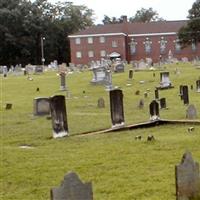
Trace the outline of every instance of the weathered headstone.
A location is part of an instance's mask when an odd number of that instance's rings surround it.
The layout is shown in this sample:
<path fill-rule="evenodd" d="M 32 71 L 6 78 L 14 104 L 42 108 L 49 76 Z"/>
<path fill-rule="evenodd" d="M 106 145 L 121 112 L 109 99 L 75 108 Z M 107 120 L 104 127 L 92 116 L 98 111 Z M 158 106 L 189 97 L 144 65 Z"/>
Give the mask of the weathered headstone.
<path fill-rule="evenodd" d="M 117 89 L 115 90 L 111 90 L 110 93 L 110 106 L 111 118 L 113 127 L 118 126 L 124 125 L 125 120 L 124 119 L 123 99 L 123 95 L 122 90 Z"/>
<path fill-rule="evenodd" d="M 135 95 L 140 95 L 140 90 L 137 90 L 135 93 Z"/>
<path fill-rule="evenodd" d="M 166 109 L 167 108 L 166 103 L 166 98 L 161 98 L 160 101 L 160 108 L 162 109 Z"/>
<path fill-rule="evenodd" d="M 196 83 L 196 91 L 199 92 L 200 92 L 200 80 L 197 80 Z"/>
<path fill-rule="evenodd" d="M 36 117 L 37 116 L 49 115 L 50 113 L 49 98 L 43 97 L 38 97 L 34 99 L 33 102 L 33 113 Z"/>
<path fill-rule="evenodd" d="M 105 100 L 103 98 L 99 98 L 98 101 L 98 108 L 105 108 Z"/>
<path fill-rule="evenodd" d="M 182 101 L 183 99 L 183 85 L 180 85 L 179 88 L 179 95 Z"/>
<path fill-rule="evenodd" d="M 62 137 L 68 135 L 68 128 L 67 117 L 65 101 L 65 96 L 61 95 L 55 95 L 57 96 L 50 97 L 50 109 L 52 118 L 53 136 L 55 138 Z"/>
<path fill-rule="evenodd" d="M 198 163 L 194 161 L 190 152 L 186 152 L 183 156 L 182 160 L 180 164 L 175 166 L 175 170 L 176 190 L 176 199 L 179 200 L 187 200 L 200 199 L 200 180 L 199 163 Z"/>
<path fill-rule="evenodd" d="M 186 118 L 189 119 L 196 119 L 197 117 L 197 111 L 194 105 L 192 104 L 190 105 L 189 105 L 186 111 Z"/>
<path fill-rule="evenodd" d="M 193 90 L 193 85 L 192 86 L 191 84 L 190 89 Z"/>
<path fill-rule="evenodd" d="M 109 91 L 113 89 L 112 82 L 112 71 L 108 69 L 105 71 L 105 81 L 104 79 L 105 83 L 105 86 L 107 91 Z"/>
<path fill-rule="evenodd" d="M 133 77 L 133 70 L 131 70 L 133 69 L 129 70 L 129 79 L 132 79 Z"/>
<path fill-rule="evenodd" d="M 159 90 L 157 89 L 155 89 L 155 99 L 158 100 L 159 98 Z"/>
<path fill-rule="evenodd" d="M 163 88 L 168 88 L 172 87 L 171 82 L 169 78 L 169 72 L 161 72 L 160 75 L 160 86 L 161 90 Z"/>
<path fill-rule="evenodd" d="M 65 91 L 66 89 L 66 83 L 65 79 L 66 75 L 65 72 L 60 72 L 60 89 L 61 91 Z"/>
<path fill-rule="evenodd" d="M 146 92 L 144 92 L 144 98 L 147 98 L 148 97 L 148 93 Z"/>
<path fill-rule="evenodd" d="M 150 120 L 155 120 L 159 119 L 159 105 L 157 101 L 155 100 L 154 100 L 150 103 L 149 107 L 150 111 Z"/>
<path fill-rule="evenodd" d="M 96 66 L 98 67 L 94 67 L 92 68 L 93 74 L 93 79 L 91 81 L 92 84 L 105 84 L 106 82 L 106 70 L 107 70 L 106 68 L 101 66 Z"/>
<path fill-rule="evenodd" d="M 144 107 L 144 100 L 142 99 L 139 100 L 138 108 L 143 109 Z"/>
<path fill-rule="evenodd" d="M 43 66 L 38 65 L 36 66 L 35 67 L 34 74 L 39 74 L 43 73 Z"/>
<path fill-rule="evenodd" d="M 52 188 L 50 192 L 51 194 L 51 200 L 93 200 L 92 182 L 86 183 L 82 183 L 77 174 L 73 172 L 71 172 L 66 175 L 65 175 L 64 179 L 61 184 L 61 186 L 56 188 Z"/>
<path fill-rule="evenodd" d="M 182 87 L 182 92 L 183 98 L 182 96 L 184 104 L 184 105 L 188 105 L 189 104 L 189 100 L 188 87 L 189 86 L 185 85 Z"/>
<path fill-rule="evenodd" d="M 12 109 L 12 104 L 10 103 L 6 103 L 6 105 L 5 109 L 8 110 Z"/>

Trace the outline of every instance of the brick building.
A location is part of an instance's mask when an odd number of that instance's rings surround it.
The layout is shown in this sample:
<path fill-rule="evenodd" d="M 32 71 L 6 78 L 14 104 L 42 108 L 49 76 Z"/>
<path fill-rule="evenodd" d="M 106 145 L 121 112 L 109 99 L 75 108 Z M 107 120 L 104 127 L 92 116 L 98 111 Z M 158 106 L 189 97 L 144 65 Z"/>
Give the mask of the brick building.
<path fill-rule="evenodd" d="M 101 58 L 105 58 L 109 55 L 116 52 L 116 53 L 120 54 L 122 60 L 126 60 L 129 62 L 134 60 L 138 60 L 147 58 L 152 58 L 154 62 L 159 62 L 160 58 L 164 59 L 168 58 L 169 50 L 175 58 L 180 59 L 186 56 L 190 60 L 200 56 L 200 44 L 196 44 L 194 43 L 186 48 L 182 49 L 181 48 L 178 42 L 179 41 L 177 35 L 178 30 L 188 22 L 186 21 L 164 21 L 145 23 L 131 23 L 127 22 L 125 17 L 124 23 L 116 24 L 98 25 L 90 27 L 75 34 L 69 36 L 70 41 L 71 55 L 71 62 L 77 64 L 87 64 L 92 61 L 101 60 Z"/>

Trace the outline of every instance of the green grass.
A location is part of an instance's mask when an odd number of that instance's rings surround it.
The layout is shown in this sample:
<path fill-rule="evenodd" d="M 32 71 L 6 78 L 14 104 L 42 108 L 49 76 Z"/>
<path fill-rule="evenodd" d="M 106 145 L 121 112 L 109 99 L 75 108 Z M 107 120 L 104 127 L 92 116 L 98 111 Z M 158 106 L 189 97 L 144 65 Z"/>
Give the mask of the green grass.
<path fill-rule="evenodd" d="M 92 181 L 95 200 L 135 200 L 175 200 L 175 181 L 174 170 L 176 164 L 180 163 L 183 153 L 187 150 L 191 151 L 195 160 L 200 162 L 200 126 L 195 126 L 195 131 L 189 135 L 187 131 L 189 125 L 168 125 L 151 128 L 89 136 L 80 136 L 76 134 L 111 127 L 109 104 L 109 96 L 104 87 L 91 85 L 92 72 L 88 72 L 70 74 L 67 78 L 67 84 L 71 93 L 71 98 L 66 100 L 69 130 L 71 137 L 59 139 L 51 139 L 52 133 L 51 121 L 43 117 L 33 117 L 33 99 L 39 96 L 43 97 L 67 93 L 59 91 L 60 81 L 55 72 L 47 72 L 43 75 L 33 75 L 33 81 L 28 81 L 25 76 L 8 76 L 7 80 L 1 77 L 1 108 L 0 112 L 1 118 L 0 122 L 1 132 L 0 136 L 1 146 L 1 183 L 0 187 L 1 191 L 0 199 L 7 200 L 43 200 L 50 199 L 50 188 L 60 185 L 65 173 L 69 171 L 75 171 L 83 181 Z M 155 71 L 157 77 L 152 76 L 153 72 L 134 72 L 134 80 L 128 80 L 128 68 L 125 73 L 113 74 L 113 84 L 118 86 L 123 90 L 125 117 L 126 125 L 149 120 L 149 104 L 154 97 L 154 89 L 159 83 L 159 71 Z M 200 71 L 188 64 L 168 65 L 166 70 L 170 71 L 170 79 L 175 87 L 174 89 L 160 91 L 160 97 L 166 97 L 169 110 L 161 110 L 161 118 L 174 119 L 185 119 L 185 112 L 187 107 L 183 105 L 178 95 L 180 84 L 194 85 L 200 75 Z M 190 103 L 194 104 L 200 115 L 200 94 L 190 90 Z M 143 98 L 143 94 L 148 88 L 151 92 L 149 96 L 145 101 L 145 106 L 143 110 L 137 108 L 139 99 Z M 102 109 L 97 109 L 97 101 L 99 97 L 104 97 L 107 106 Z M 153 134 L 157 141 L 147 144 L 146 139 L 148 134 Z M 6 110 L 3 107 L 7 101 L 13 103 L 13 110 Z M 22 149 L 18 147 L 25 144 L 32 145 L 33 149 Z M 143 141 L 137 141 L 133 138 L 137 135 L 142 135 Z M 174 72 L 177 66 L 182 72 L 178 77 Z M 140 95 L 136 96 L 135 91 L 140 89 Z M 140 84 L 139 80 L 145 80 L 145 84 Z M 40 87 L 40 93 L 36 92 L 36 87 Z M 133 83 L 128 87 L 126 83 Z"/>

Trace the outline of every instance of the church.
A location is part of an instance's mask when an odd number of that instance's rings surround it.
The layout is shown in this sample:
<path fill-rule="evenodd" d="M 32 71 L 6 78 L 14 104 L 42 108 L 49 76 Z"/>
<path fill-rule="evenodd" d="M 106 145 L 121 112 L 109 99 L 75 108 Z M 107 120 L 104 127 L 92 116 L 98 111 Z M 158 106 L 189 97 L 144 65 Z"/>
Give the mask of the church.
<path fill-rule="evenodd" d="M 102 58 L 117 57 L 127 61 L 129 63 L 132 61 L 137 61 L 142 59 L 151 58 L 154 63 L 160 62 L 161 59 L 164 60 L 168 58 L 169 54 L 175 58 L 179 60 L 186 57 L 189 61 L 200 57 L 200 44 L 193 43 L 189 46 L 183 49 L 181 47 L 179 43 L 178 32 L 181 27 L 187 24 L 187 20 L 171 21 L 160 21 L 145 23 L 133 23 L 127 22 L 127 18 L 125 15 L 124 18 L 123 23 L 117 24 L 95 25 L 69 36 L 71 52 L 71 62 L 75 64 L 87 64 L 93 61 L 101 60 Z"/>

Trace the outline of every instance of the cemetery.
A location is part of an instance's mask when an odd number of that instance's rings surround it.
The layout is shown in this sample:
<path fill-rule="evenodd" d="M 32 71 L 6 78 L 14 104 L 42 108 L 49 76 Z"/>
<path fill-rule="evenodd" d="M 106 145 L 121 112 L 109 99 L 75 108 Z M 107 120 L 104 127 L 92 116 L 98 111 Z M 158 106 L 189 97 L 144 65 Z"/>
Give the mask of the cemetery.
<path fill-rule="evenodd" d="M 135 66 L 128 64 L 123 64 L 123 68 L 119 67 L 119 74 L 112 70 L 107 63 L 94 63 L 89 67 L 75 66 L 72 62 L 68 68 L 64 63 L 57 69 L 44 68 L 40 66 L 32 68 L 30 64 L 27 68 L 31 73 L 21 73 L 23 69 L 17 69 L 11 73 L 0 73 L 2 92 L 0 125 L 2 134 L 0 134 L 2 146 L 3 164 L 1 171 L 4 191 L 0 194 L 6 199 L 42 200 L 46 199 L 53 200 L 100 200 L 105 199 L 114 200 L 118 199 L 127 200 L 133 199 L 144 200 L 200 200 L 200 172 L 199 168 L 200 158 L 200 71 L 193 63 L 187 62 L 185 58 L 183 62 L 171 63 L 155 66 L 153 71 L 145 65 L 145 70 L 138 70 L 138 68 L 144 69 L 144 63 Z"/>

